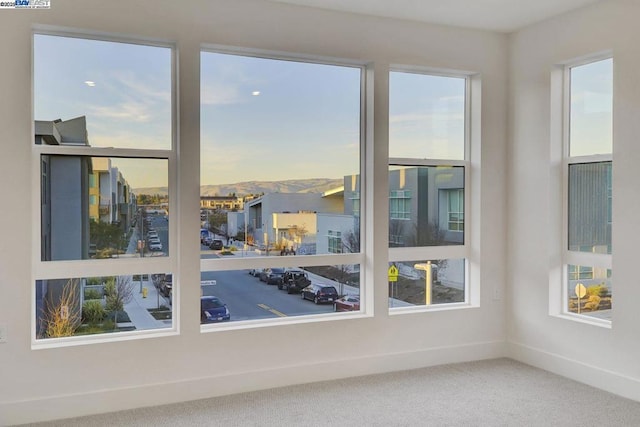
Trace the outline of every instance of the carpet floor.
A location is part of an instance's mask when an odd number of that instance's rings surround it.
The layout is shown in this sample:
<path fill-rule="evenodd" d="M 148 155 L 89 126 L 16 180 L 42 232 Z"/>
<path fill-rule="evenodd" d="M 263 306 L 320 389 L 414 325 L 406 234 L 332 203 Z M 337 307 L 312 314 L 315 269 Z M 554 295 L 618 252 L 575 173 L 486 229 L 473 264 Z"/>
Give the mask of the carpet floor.
<path fill-rule="evenodd" d="M 82 427 L 105 426 L 386 426 L 640 426 L 640 403 L 615 395 L 509 359 L 489 360 L 440 366 L 278 388 L 168 405 L 34 424 L 38 426 Z"/>

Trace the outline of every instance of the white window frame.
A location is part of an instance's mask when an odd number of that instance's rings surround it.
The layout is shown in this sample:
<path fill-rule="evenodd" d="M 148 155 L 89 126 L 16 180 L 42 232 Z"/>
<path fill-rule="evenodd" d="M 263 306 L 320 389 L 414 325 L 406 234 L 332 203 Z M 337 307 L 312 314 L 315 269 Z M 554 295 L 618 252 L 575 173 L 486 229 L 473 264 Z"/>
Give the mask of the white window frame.
<path fill-rule="evenodd" d="M 549 301 L 549 315 L 611 329 L 612 324 L 610 320 L 569 312 L 569 266 L 612 270 L 612 254 L 602 254 L 569 250 L 569 170 L 571 165 L 605 162 L 611 162 L 613 167 L 613 153 L 575 156 L 570 157 L 571 72 L 573 68 L 613 58 L 612 51 L 605 51 L 561 63 L 551 69 L 551 173 L 552 182 L 558 182 L 556 191 L 551 191 L 551 205 L 561 207 L 560 225 L 552 228 L 551 233 L 555 229 L 561 237 L 551 244 L 551 260 L 556 253 L 558 261 L 550 265 Z"/>
<path fill-rule="evenodd" d="M 447 231 L 452 232 L 464 232 L 464 221 L 465 217 L 464 204 L 464 189 L 446 189 L 447 198 Z M 458 203 L 462 202 L 462 210 L 459 209 L 456 211 L 451 210 L 451 201 L 454 193 Z M 459 220 L 452 220 L 451 217 L 452 214 L 456 214 Z M 452 223 L 458 224 L 458 228 L 454 229 L 450 228 Z M 460 224 L 462 224 L 462 230 L 460 230 Z M 460 197 L 460 193 L 462 193 L 462 198 Z"/>
<path fill-rule="evenodd" d="M 480 237 L 479 232 L 479 211 L 480 204 L 479 193 L 473 189 L 480 187 L 480 145 L 481 79 L 480 75 L 474 72 L 438 69 L 401 65 L 392 65 L 389 69 L 389 73 L 400 72 L 446 77 L 461 78 L 465 80 L 464 160 L 403 158 L 389 157 L 388 166 L 411 167 L 432 167 L 437 166 L 464 167 L 465 236 L 463 245 L 428 246 L 420 247 L 390 247 L 388 251 L 388 263 L 408 261 L 446 259 L 455 260 L 464 259 L 464 301 L 457 303 L 422 305 L 407 307 L 389 307 L 389 315 L 400 315 L 428 311 L 437 311 L 478 307 L 480 303 L 480 273 L 479 258 L 473 254 L 479 252 Z"/>
<path fill-rule="evenodd" d="M 409 190 L 390 190 L 389 201 L 390 219 L 395 220 L 411 220 L 411 195 Z"/>
<path fill-rule="evenodd" d="M 173 303 L 172 326 L 168 328 L 134 331 L 125 331 L 114 334 L 101 334 L 56 338 L 36 339 L 36 280 L 45 280 L 148 274 L 164 272 L 172 272 L 174 276 L 174 284 L 179 290 L 178 257 L 178 228 L 179 220 L 177 185 L 177 153 L 178 149 L 177 118 L 177 64 L 176 45 L 168 41 L 144 38 L 130 38 L 99 33 L 51 30 L 45 27 L 35 27 L 32 33 L 32 47 L 35 35 L 45 35 L 157 47 L 171 49 L 171 147 L 167 149 L 140 149 L 38 145 L 34 144 L 33 137 L 35 133 L 35 118 L 32 111 L 32 127 L 30 143 L 32 147 L 31 171 L 32 175 L 31 198 L 31 212 L 33 227 L 32 241 L 31 310 L 31 349 L 40 349 L 157 337 L 175 335 L 179 333 L 179 291 L 174 296 Z M 42 261 L 41 256 L 41 197 L 40 164 L 42 155 L 68 155 L 73 156 L 166 159 L 168 164 L 168 179 L 169 207 L 171 214 L 169 225 L 169 255 L 164 257 L 147 257 L 143 258 Z"/>
<path fill-rule="evenodd" d="M 362 303 L 359 312 L 347 312 L 320 314 L 313 314 L 264 319 L 253 319 L 200 325 L 200 332 L 205 333 L 291 324 L 338 320 L 348 318 L 373 317 L 373 303 L 372 280 L 367 280 L 366 257 L 364 249 L 366 245 L 366 237 L 364 231 L 366 227 L 365 209 L 360 209 L 359 221 L 361 241 L 360 252 L 316 255 L 268 256 L 263 257 L 226 259 L 200 259 L 200 273 L 231 270 L 260 269 L 278 267 L 288 268 L 335 265 L 360 265 L 360 299 Z M 361 207 L 366 206 L 368 198 L 365 193 L 367 173 L 370 170 L 366 163 L 366 145 L 373 143 L 367 132 L 366 120 L 369 116 L 367 110 L 367 100 L 371 95 L 368 83 L 373 65 L 368 63 L 339 58 L 290 54 L 292 53 L 210 44 L 202 44 L 200 54 L 209 52 L 223 54 L 266 59 L 360 68 L 360 186 L 359 190 Z"/>

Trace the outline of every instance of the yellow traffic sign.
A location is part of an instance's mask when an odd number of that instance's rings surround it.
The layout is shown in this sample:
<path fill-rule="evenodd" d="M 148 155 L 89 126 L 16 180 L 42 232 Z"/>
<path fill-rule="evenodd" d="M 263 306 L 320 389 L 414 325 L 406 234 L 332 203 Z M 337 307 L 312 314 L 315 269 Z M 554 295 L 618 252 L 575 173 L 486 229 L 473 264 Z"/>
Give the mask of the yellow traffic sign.
<path fill-rule="evenodd" d="M 399 273 L 398 269 L 395 265 L 391 265 L 388 270 L 388 281 L 391 282 L 397 282 Z"/>

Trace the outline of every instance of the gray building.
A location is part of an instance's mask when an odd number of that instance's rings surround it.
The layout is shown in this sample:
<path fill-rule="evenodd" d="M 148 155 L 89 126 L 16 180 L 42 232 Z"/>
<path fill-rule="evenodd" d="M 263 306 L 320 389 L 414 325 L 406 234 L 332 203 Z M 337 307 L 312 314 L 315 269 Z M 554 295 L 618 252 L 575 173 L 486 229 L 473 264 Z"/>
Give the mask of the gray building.
<path fill-rule="evenodd" d="M 408 167 L 389 170 L 389 247 L 397 247 L 464 244 L 464 167 L 440 167 L 430 166 L 428 167 Z M 345 176 L 344 195 L 344 214 L 359 217 L 361 208 L 359 175 Z"/>

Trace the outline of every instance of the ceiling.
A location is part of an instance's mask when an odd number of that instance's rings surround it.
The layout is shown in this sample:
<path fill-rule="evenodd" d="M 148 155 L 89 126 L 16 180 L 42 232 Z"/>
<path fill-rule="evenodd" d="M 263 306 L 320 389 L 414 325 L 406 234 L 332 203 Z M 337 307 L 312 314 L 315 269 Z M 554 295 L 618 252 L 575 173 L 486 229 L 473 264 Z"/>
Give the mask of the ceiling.
<path fill-rule="evenodd" d="M 511 32 L 529 25 L 580 7 L 603 0 L 269 0 L 277 2 L 384 17 L 396 18 L 431 23 L 502 32 Z"/>

